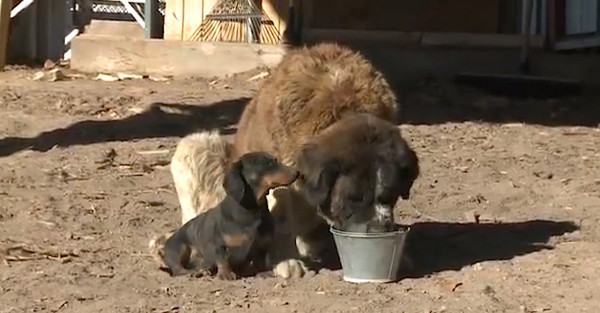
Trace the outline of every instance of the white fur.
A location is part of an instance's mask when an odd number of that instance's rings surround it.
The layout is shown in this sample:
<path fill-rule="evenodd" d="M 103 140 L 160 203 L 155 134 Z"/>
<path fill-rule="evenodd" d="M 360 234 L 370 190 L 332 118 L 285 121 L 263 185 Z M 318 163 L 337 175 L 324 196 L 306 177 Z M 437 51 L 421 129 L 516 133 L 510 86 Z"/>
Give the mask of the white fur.
<path fill-rule="evenodd" d="M 233 146 L 215 131 L 191 134 L 181 139 L 177 147 L 171 162 L 171 172 L 180 203 L 182 215 L 181 224 L 185 223 L 200 213 L 205 212 L 216 206 L 225 198 L 226 194 L 222 185 L 225 172 L 232 155 Z M 268 208 L 280 223 L 276 223 L 276 239 L 268 259 L 274 261 L 273 271 L 278 276 L 286 278 L 303 276 L 307 271 L 306 267 L 301 260 L 285 258 L 291 256 L 299 256 L 294 240 L 296 232 L 293 226 L 295 218 L 288 216 L 290 210 L 282 208 L 286 206 L 294 207 L 293 202 L 287 195 L 283 187 L 276 190 L 271 190 L 267 196 Z M 171 233 L 167 233 L 152 239 L 149 243 L 149 248 L 152 255 L 161 263 L 164 256 L 164 245 Z"/>
<path fill-rule="evenodd" d="M 393 210 L 390 206 L 378 204 L 375 205 L 376 213 L 376 217 L 379 222 L 389 221 L 393 222 Z"/>
<path fill-rule="evenodd" d="M 182 225 L 200 213 L 205 212 L 216 206 L 225 198 L 226 194 L 222 185 L 225 171 L 231 155 L 232 145 L 223 139 L 216 130 L 191 134 L 181 139 L 177 147 L 171 162 L 171 172 L 179 200 L 182 212 Z"/>

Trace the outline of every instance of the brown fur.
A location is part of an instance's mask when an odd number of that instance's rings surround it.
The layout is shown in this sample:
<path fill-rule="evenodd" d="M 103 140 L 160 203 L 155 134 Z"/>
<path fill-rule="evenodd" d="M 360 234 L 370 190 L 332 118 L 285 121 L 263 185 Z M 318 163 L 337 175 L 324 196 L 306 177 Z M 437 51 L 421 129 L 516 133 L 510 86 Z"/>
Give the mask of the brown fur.
<path fill-rule="evenodd" d="M 381 73 L 374 68 L 371 63 L 360 54 L 350 49 L 333 44 L 325 43 L 309 48 L 301 48 L 288 53 L 243 112 L 235 139 L 235 151 L 238 155 L 250 151 L 265 151 L 277 156 L 290 166 L 295 165 L 296 154 L 299 146 L 312 137 L 341 119 L 344 115 L 358 113 L 368 113 L 387 120 L 392 120 L 396 113 L 396 96 Z"/>
<path fill-rule="evenodd" d="M 307 48 L 301 48 L 288 53 L 243 112 L 235 139 L 235 153 L 241 154 L 251 151 L 266 151 L 278 157 L 286 165 L 295 166 L 300 148 L 314 137 L 349 116 L 358 113 L 366 113 L 392 122 L 397 112 L 396 96 L 381 73 L 359 53 L 347 48 L 333 44 L 326 43 Z M 323 226 L 324 220 L 318 217 L 318 213 L 315 207 L 307 203 L 303 197 L 296 191 L 298 187 L 296 183 L 294 188 L 285 188 L 273 191 L 269 206 L 276 221 L 276 242 L 272 251 L 272 257 L 290 263 L 290 259 L 296 259 L 299 255 L 310 256 L 332 247 L 332 242 L 323 240 L 324 235 L 315 235 L 316 228 L 325 233 L 327 228 Z M 276 274 L 283 276 L 289 276 L 291 272 L 299 272 L 303 265 L 299 261 L 295 265 L 282 267 L 287 270 Z M 340 130 L 335 137 L 342 139 L 353 135 Z"/>
<path fill-rule="evenodd" d="M 327 210 L 318 212 L 333 226 L 346 228 L 365 227 L 365 229 L 352 229 L 356 231 L 382 231 L 386 227 L 378 224 L 393 223 L 392 210 L 398 198 L 408 199 L 413 182 L 419 175 L 418 157 L 402 137 L 398 128 L 392 123 L 369 114 L 359 113 L 345 117 L 322 132 L 314 136 L 300 148 L 297 165 L 303 177 L 297 182 L 309 203 Z"/>
<path fill-rule="evenodd" d="M 248 236 L 244 234 L 234 235 L 224 234 L 223 236 L 223 240 L 225 244 L 229 247 L 238 247 L 246 244 L 248 240 Z"/>
<path fill-rule="evenodd" d="M 358 52 L 335 44 L 324 43 L 315 46 L 296 49 L 289 51 L 243 112 L 239 123 L 234 145 L 234 153 L 238 156 L 251 151 L 263 151 L 274 155 L 283 163 L 289 166 L 295 166 L 304 145 L 310 143 L 321 145 L 330 140 L 334 144 L 336 138 L 341 140 L 328 151 L 334 151 L 336 147 L 343 147 L 343 141 L 360 133 L 359 128 L 344 127 L 345 120 L 360 112 L 389 121 L 393 121 L 398 111 L 395 94 L 381 73 Z M 319 215 L 315 206 L 309 204 L 299 191 L 297 182 L 292 188 L 276 188 L 268 196 L 269 208 L 275 221 L 275 238 L 269 257 L 277 263 L 274 268 L 276 274 L 283 277 L 302 276 L 306 270 L 304 264 L 298 260 L 300 256 L 316 255 L 323 250 L 335 249 L 329 237 L 327 222 Z M 203 194 L 217 194 L 222 192 L 220 186 L 207 187 Z M 208 144 L 198 142 L 197 151 L 214 149 Z M 328 133 L 332 135 L 320 143 L 315 136 Z M 353 154 L 341 149 L 346 157 L 353 158 Z M 391 132 L 392 128 L 388 128 L 380 133 Z M 342 183 L 336 189 L 345 189 Z M 214 172 L 209 175 L 224 175 Z M 224 154 L 222 159 L 229 158 Z"/>

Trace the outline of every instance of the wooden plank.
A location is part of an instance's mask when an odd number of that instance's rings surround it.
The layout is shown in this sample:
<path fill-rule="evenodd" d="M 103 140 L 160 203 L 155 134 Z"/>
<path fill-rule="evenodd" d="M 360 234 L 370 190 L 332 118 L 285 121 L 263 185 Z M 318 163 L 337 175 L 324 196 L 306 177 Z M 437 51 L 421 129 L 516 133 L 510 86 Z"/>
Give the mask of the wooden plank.
<path fill-rule="evenodd" d="M 106 36 L 77 36 L 72 43 L 73 53 L 71 63 L 71 68 L 78 71 L 89 72 L 106 72 L 111 73 L 120 72 L 140 74 L 157 74 L 164 75 L 213 77 L 244 72 L 262 66 L 272 67 L 278 64 L 285 53 L 285 47 L 274 45 L 262 45 L 242 43 L 227 43 L 151 40 Z M 190 60 L 203 60 L 200 62 L 190 62 Z"/>
<path fill-rule="evenodd" d="M 129 14 L 131 14 L 141 27 L 143 28 L 147 27 L 145 25 L 144 17 L 141 16 L 136 10 L 128 1 L 124 0 L 120 0 L 121 4 L 126 8 Z"/>
<path fill-rule="evenodd" d="M 185 0 L 184 8 L 183 31 L 182 36 L 182 40 L 189 41 L 193 36 L 193 35 L 200 26 L 203 20 L 203 16 L 204 0 Z"/>
<path fill-rule="evenodd" d="M 556 34 L 557 38 L 558 38 L 565 35 L 566 31 L 566 0 L 555 0 L 556 18 Z"/>
<path fill-rule="evenodd" d="M 62 0 L 53 0 L 52 3 L 53 3 L 50 20 L 52 24 L 52 40 L 50 44 L 51 50 L 51 54 L 47 57 L 53 60 L 58 60 L 64 58 L 65 48 L 65 38 L 70 31 L 70 21 L 69 8 L 66 1 Z"/>
<path fill-rule="evenodd" d="M 52 1 L 41 1 L 37 3 L 37 14 L 36 35 L 37 39 L 36 52 L 36 59 L 39 61 L 45 61 L 51 53 L 50 42 L 52 39 L 52 27 L 50 17 L 51 17 L 50 12 L 52 8 Z"/>
<path fill-rule="evenodd" d="M 577 37 L 567 37 L 557 41 L 554 46 L 554 50 L 571 50 L 587 48 L 594 47 L 600 47 L 600 35 L 590 36 L 581 38 Z"/>
<path fill-rule="evenodd" d="M 295 32 L 296 37 L 299 41 L 301 37 L 302 21 L 302 12 L 303 14 L 302 0 L 291 0 L 293 7 L 295 19 L 293 27 Z"/>
<path fill-rule="evenodd" d="M 313 0 L 301 0 L 301 18 L 300 16 L 301 21 L 300 22 L 301 28 L 300 33 L 301 31 L 301 40 L 305 42 L 305 36 L 306 36 L 305 32 L 312 28 L 312 20 L 313 4 Z"/>
<path fill-rule="evenodd" d="M 184 14 L 185 0 L 167 0 L 166 3 L 165 13 L 164 40 L 183 40 L 183 28 Z"/>
<path fill-rule="evenodd" d="M 549 48 L 553 48 L 556 42 L 557 38 L 557 17 L 556 0 L 548 0 L 548 12 L 547 16 L 548 20 L 547 25 L 547 41 Z"/>
<path fill-rule="evenodd" d="M 36 60 L 38 55 L 38 28 L 37 24 L 39 23 L 37 14 L 39 3 L 35 2 L 23 10 L 10 21 L 9 32 L 12 34 L 9 39 L 7 56 L 21 60 Z M 10 12 L 14 12 L 15 8 Z"/>
<path fill-rule="evenodd" d="M 9 31 L 10 17 L 10 12 L 12 8 L 12 0 L 0 0 L 0 68 L 4 67 L 6 63 L 7 50 L 8 46 Z"/>
<path fill-rule="evenodd" d="M 460 47 L 483 48 L 521 48 L 523 43 L 523 39 L 522 35 L 500 34 L 450 33 L 424 33 L 421 43 L 422 46 L 439 47 Z M 545 39 L 543 35 L 532 35 L 530 39 L 530 47 L 534 49 L 540 49 L 544 47 Z"/>
<path fill-rule="evenodd" d="M 336 0 L 321 1 L 313 0 L 311 14 L 311 24 L 308 28 L 332 29 L 379 30 L 413 32 L 446 32 L 493 33 L 498 31 L 499 11 L 500 0 L 469 0 L 451 1 L 429 0 L 406 0 L 398 1 L 380 0 L 358 1 Z"/>
<path fill-rule="evenodd" d="M 597 32 L 597 21 L 598 1 L 580 0 L 571 0 L 566 2 L 566 34 L 569 35 L 592 33 Z"/>
<path fill-rule="evenodd" d="M 203 3 L 203 7 L 202 20 L 203 18 L 203 21 L 207 14 L 209 14 L 211 10 L 214 6 L 216 4 L 217 0 L 204 0 Z"/>
<path fill-rule="evenodd" d="M 363 42 L 396 43 L 410 45 L 418 45 L 421 40 L 421 33 L 410 33 L 391 31 L 370 31 L 356 30 L 334 29 L 324 29 L 304 28 L 302 31 L 303 41 L 308 42 L 327 40 L 331 40 L 341 42 Z"/>
<path fill-rule="evenodd" d="M 276 0 L 276 2 L 279 14 L 280 19 L 279 26 L 278 30 L 279 30 L 280 35 L 283 35 L 286 30 L 288 26 L 289 10 L 291 5 L 290 0 Z"/>
<path fill-rule="evenodd" d="M 409 32 L 383 31 L 369 31 L 337 29 L 320 29 L 310 28 L 303 30 L 303 38 L 306 42 L 325 40 L 332 40 L 342 42 L 357 42 L 380 43 L 395 44 L 405 46 L 414 46 L 419 45 L 433 47 L 459 47 L 482 48 L 520 48 L 522 45 L 522 35 L 500 34 L 458 33 L 431 33 Z M 543 35 L 531 35 L 531 47 L 536 49 L 543 48 L 545 40 Z"/>
<path fill-rule="evenodd" d="M 281 18 L 280 14 L 278 10 L 278 0 L 262 0 L 262 8 L 269 19 L 273 22 L 275 27 L 276 27 L 280 34 L 283 34 L 280 30 Z"/>
<path fill-rule="evenodd" d="M 145 34 L 146 38 L 163 38 L 163 19 L 160 13 L 158 0 L 145 0 L 144 12 L 145 20 Z"/>

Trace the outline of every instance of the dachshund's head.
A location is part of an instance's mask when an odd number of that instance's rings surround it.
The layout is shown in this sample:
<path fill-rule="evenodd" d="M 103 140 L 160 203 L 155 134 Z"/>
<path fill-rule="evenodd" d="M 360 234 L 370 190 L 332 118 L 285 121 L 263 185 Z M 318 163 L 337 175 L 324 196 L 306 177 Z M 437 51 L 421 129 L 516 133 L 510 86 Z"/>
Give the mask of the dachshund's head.
<path fill-rule="evenodd" d="M 256 203 L 264 200 L 269 190 L 277 187 L 289 185 L 295 181 L 298 175 L 298 171 L 291 167 L 283 165 L 273 156 L 267 153 L 261 152 L 251 152 L 243 155 L 236 161 L 233 164 L 226 174 L 224 179 L 223 186 L 227 194 L 243 206 L 248 207 L 243 204 Z"/>

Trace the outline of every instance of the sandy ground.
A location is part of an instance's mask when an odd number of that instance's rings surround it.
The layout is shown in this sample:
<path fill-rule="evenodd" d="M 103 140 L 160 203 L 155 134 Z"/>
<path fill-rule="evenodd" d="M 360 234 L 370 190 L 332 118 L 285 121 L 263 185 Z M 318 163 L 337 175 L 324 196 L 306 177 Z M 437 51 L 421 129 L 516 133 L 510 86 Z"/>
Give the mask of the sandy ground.
<path fill-rule="evenodd" d="M 249 278 L 231 282 L 189 277 L 169 278 L 147 253 L 148 238 L 177 226 L 180 216 L 177 199 L 168 166 L 178 138 L 198 129 L 220 128 L 226 134 L 232 134 L 244 104 L 253 96 L 262 80 L 246 81 L 258 71 L 218 80 L 191 79 L 156 82 L 148 79 L 112 82 L 83 79 L 56 82 L 32 81 L 33 70 L 16 68 L 0 73 L 0 246 L 4 248 L 0 271 L 0 312 L 435 312 L 600 312 L 600 211 L 600 139 L 598 98 L 593 96 L 551 101 L 508 100 L 467 90 L 426 78 L 398 88 L 404 107 L 403 131 L 421 158 L 422 174 L 414 188 L 412 200 L 397 204 L 398 221 L 413 224 L 406 251 L 415 265 L 403 271 L 405 278 L 395 284 L 358 285 L 342 282 L 341 271 L 325 271 L 303 279 Z"/>

